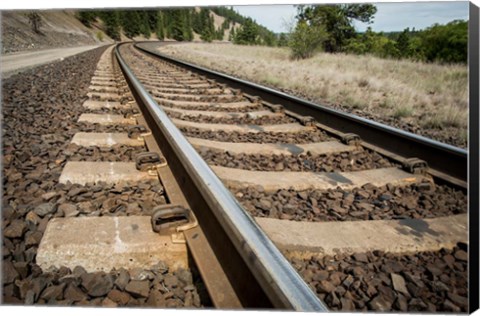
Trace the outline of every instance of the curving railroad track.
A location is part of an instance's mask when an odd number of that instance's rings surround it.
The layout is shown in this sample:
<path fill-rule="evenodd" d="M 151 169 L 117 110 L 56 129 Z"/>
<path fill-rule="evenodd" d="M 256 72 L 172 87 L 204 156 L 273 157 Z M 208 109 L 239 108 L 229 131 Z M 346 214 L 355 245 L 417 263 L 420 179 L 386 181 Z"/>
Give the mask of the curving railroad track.
<path fill-rule="evenodd" d="M 78 131 L 73 135 L 69 149 L 76 153 L 61 163 L 63 168 L 58 183 L 66 193 L 68 206 L 62 206 L 60 215 L 49 218 L 36 255 L 36 263 L 43 271 L 57 275 L 57 281 L 33 293 L 20 281 L 18 288 L 26 287 L 20 298 L 29 303 L 54 303 L 61 298 L 71 304 L 88 304 L 110 306 L 156 306 L 163 307 L 274 308 L 310 311 L 468 311 L 468 261 L 466 152 L 369 122 L 322 110 L 282 97 L 240 82 L 159 56 L 147 45 L 123 44 L 106 49 L 99 62 L 84 105 L 85 112 L 78 117 Z M 100 194 L 105 184 L 116 197 L 108 196 L 98 204 L 86 205 L 84 200 Z M 43 219 L 50 211 L 45 206 L 34 213 Z M 442 164 L 431 158 L 441 152 Z M 372 137 L 376 132 L 380 139 L 377 143 Z"/>

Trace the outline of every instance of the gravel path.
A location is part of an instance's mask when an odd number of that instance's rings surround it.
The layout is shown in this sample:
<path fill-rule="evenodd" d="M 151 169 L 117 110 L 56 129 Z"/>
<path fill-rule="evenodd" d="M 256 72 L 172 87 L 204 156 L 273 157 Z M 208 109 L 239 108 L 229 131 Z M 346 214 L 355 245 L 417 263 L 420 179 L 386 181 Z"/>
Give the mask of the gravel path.
<path fill-rule="evenodd" d="M 22 71 L 26 69 L 63 59 L 98 47 L 98 45 L 91 46 L 85 46 L 66 48 L 61 48 L 41 50 L 32 52 L 24 52 L 5 55 L 1 55 L 2 73 L 3 80 L 4 79 L 8 78 L 14 74 Z"/>

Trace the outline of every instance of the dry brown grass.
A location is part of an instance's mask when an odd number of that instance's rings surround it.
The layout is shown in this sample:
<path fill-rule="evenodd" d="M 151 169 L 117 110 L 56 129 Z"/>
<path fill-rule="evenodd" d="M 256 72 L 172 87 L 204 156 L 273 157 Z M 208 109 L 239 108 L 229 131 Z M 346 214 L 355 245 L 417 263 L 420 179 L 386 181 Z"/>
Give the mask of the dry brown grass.
<path fill-rule="evenodd" d="M 466 65 L 445 65 L 427 64 L 418 62 L 381 59 L 371 56 L 362 56 L 342 54 L 319 54 L 308 60 L 290 60 L 288 48 L 259 47 L 219 44 L 186 44 L 160 47 L 160 51 L 197 64 L 266 85 L 294 92 L 299 95 L 307 97 L 321 104 L 339 104 L 345 108 L 356 109 L 368 113 L 418 125 L 423 128 L 458 128 L 458 137 L 465 137 L 468 123 L 468 74 Z"/>

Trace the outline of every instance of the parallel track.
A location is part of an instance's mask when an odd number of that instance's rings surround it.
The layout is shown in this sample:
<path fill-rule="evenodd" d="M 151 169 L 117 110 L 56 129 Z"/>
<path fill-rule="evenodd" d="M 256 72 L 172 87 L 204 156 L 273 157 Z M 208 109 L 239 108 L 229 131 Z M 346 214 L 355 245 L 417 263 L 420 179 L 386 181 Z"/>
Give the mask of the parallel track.
<path fill-rule="evenodd" d="M 287 109 L 301 115 L 314 117 L 316 121 L 324 126 L 334 129 L 337 133 L 353 133 L 360 136 L 363 146 L 379 151 L 392 159 L 400 161 L 406 158 L 416 157 L 429 162 L 429 173 L 436 179 L 450 185 L 455 185 L 459 188 L 466 190 L 467 186 L 467 159 L 468 155 L 466 150 L 446 144 L 379 123 L 304 100 L 273 89 L 240 79 L 221 73 L 203 68 L 162 54 L 149 47 L 147 43 L 135 44 L 135 47 L 148 54 L 156 57 L 195 73 L 203 75 L 207 78 L 240 90 L 246 93 L 260 97 L 265 101 L 274 104 L 281 104 Z"/>
<path fill-rule="evenodd" d="M 142 97 L 143 102 L 149 104 L 148 110 L 168 136 L 163 138 L 172 147 L 182 145 L 165 151 L 168 159 L 181 165 L 198 189 L 210 191 L 201 193 L 210 197 L 206 204 L 213 207 L 225 198 L 230 202 L 220 202 L 224 210 L 211 213 L 218 219 L 231 212 L 231 216 L 238 216 L 243 211 L 229 193 L 221 193 L 226 185 L 252 216 L 278 217 L 267 209 L 283 209 L 278 203 L 263 202 L 257 195 L 276 200 L 281 191 L 290 187 L 281 181 L 291 181 L 290 191 L 309 194 L 315 189 L 326 192 L 344 192 L 361 187 L 370 192 L 368 186 L 375 183 L 373 190 L 386 185 L 386 192 L 407 186 L 403 194 L 421 195 L 424 190 L 438 194 L 449 199 L 458 197 L 462 202 L 444 213 L 432 214 L 413 210 L 411 205 L 398 206 L 410 210 L 401 216 L 393 215 L 383 216 L 379 210 L 367 207 L 371 212 L 370 216 L 355 218 L 354 211 L 345 216 L 329 209 L 327 217 L 306 215 L 306 221 L 339 220 L 368 220 L 383 219 L 388 220 L 442 216 L 448 227 L 449 218 L 454 214 L 466 212 L 466 198 L 461 191 L 466 192 L 466 152 L 462 150 L 366 120 L 340 113 L 262 88 L 172 59 L 135 44 L 139 51 L 132 53 L 132 48 L 122 47 L 116 55 L 129 55 L 125 63 L 121 62 L 124 70 L 131 81 L 140 90 L 142 85 L 151 95 Z M 457 242 L 466 242 L 466 216 L 451 218 L 452 225 L 460 225 L 450 242 L 416 248 L 435 251 L 443 247 L 452 249 Z M 410 175 L 400 169 L 411 156 L 424 158 L 430 168 L 421 168 Z M 297 250 L 279 243 L 278 237 L 274 241 L 291 260 Z M 291 170 L 288 164 L 303 151 L 304 161 Z M 267 153 L 273 148 L 255 145 L 271 143 L 282 149 L 273 157 Z M 218 178 L 207 168 L 191 145 L 206 159 Z M 293 217 L 285 214 L 285 208 L 281 217 L 303 221 L 297 210 Z M 256 218 L 270 236 L 272 232 L 264 221 Z M 240 221 L 236 220 L 226 224 L 234 230 Z M 325 149 L 324 141 L 328 141 L 337 149 Z M 293 172 L 280 174 L 282 170 L 305 171 L 302 175 Z M 347 158 L 357 162 L 349 165 L 341 161 Z M 308 208 L 316 213 L 319 207 L 308 204 Z M 314 183 L 308 178 L 312 171 L 316 174 Z M 205 225 L 212 216 L 208 215 L 202 220 Z M 351 132 L 359 134 L 361 138 L 352 137 Z M 365 166 L 355 165 L 360 161 L 366 162 Z M 294 178 L 302 176 L 303 184 Z M 147 53 L 147 57 L 141 57 L 140 51 Z M 340 154 L 354 150 L 352 155 Z M 187 139 L 179 133 L 178 128 L 186 135 Z M 304 114 L 312 116 L 316 122 L 308 118 Z M 278 103 L 288 109 L 284 112 Z M 326 169 L 334 173 L 321 173 Z M 238 250 L 243 246 L 234 243 Z M 434 228 L 437 222 L 429 222 Z M 288 198 L 280 204 L 288 203 Z M 412 227 L 419 225 L 414 221 Z M 403 252 L 413 251 L 405 248 Z M 255 275 L 257 280 L 263 276 Z"/>

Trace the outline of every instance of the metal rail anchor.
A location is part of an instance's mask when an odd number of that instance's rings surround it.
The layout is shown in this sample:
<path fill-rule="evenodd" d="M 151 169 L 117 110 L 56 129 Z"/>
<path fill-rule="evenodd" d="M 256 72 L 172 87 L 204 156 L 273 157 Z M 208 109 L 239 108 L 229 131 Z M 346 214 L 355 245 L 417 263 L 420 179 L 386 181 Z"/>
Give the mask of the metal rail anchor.
<path fill-rule="evenodd" d="M 341 139 L 344 144 L 354 146 L 359 146 L 361 143 L 361 139 L 357 134 L 351 133 L 346 133 L 342 135 Z"/>
<path fill-rule="evenodd" d="M 141 116 L 141 113 L 137 110 L 139 109 L 133 108 L 128 113 L 124 114 L 124 118 L 129 119 L 135 118 Z M 127 103 L 127 104 L 131 104 L 129 103 L 131 102 Z"/>
<path fill-rule="evenodd" d="M 315 120 L 313 117 L 309 116 L 303 116 L 299 117 L 299 122 L 304 126 L 314 126 Z"/>
<path fill-rule="evenodd" d="M 136 164 L 136 169 L 140 171 L 145 171 L 152 175 L 157 175 L 157 169 L 168 165 L 168 163 L 164 157 L 160 157 L 159 153 L 153 152 L 146 152 L 138 154 L 135 158 Z"/>
<path fill-rule="evenodd" d="M 418 158 L 408 158 L 403 161 L 403 169 L 413 174 L 417 174 L 424 175 L 427 173 L 428 166 L 427 162 Z"/>
<path fill-rule="evenodd" d="M 427 174 L 428 166 L 427 162 L 418 158 L 408 158 L 403 161 L 403 169 L 413 174 L 418 175 L 425 175 Z M 434 186 L 434 183 L 430 181 L 426 182 L 424 182 L 416 184 L 417 189 L 421 192 L 431 191 Z"/>
<path fill-rule="evenodd" d="M 144 125 L 135 125 L 131 127 L 130 127 L 128 131 L 128 137 L 131 139 L 136 139 L 140 141 L 144 140 L 144 137 L 148 136 L 152 134 Z"/>
<path fill-rule="evenodd" d="M 195 216 L 191 210 L 178 205 L 162 205 L 154 208 L 151 218 L 151 222 L 153 231 L 158 233 L 161 235 L 171 235 L 172 243 L 187 243 L 183 232 L 198 226 L 198 222 Z"/>

